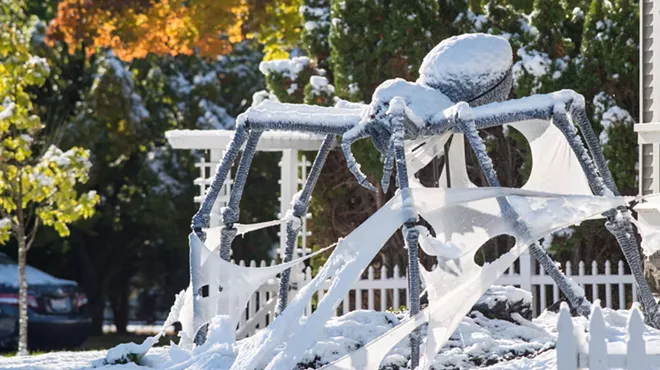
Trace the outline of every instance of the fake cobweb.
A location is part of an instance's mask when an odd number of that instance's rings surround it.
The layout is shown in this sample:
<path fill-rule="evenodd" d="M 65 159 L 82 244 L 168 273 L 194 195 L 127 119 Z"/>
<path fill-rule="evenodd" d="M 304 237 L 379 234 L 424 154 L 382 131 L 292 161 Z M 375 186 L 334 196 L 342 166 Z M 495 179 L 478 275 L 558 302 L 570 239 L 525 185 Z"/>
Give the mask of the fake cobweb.
<path fill-rule="evenodd" d="M 560 194 L 589 195 L 593 194 L 586 177 L 575 154 L 561 132 L 551 121 L 543 120 L 530 120 L 507 125 L 519 131 L 525 138 L 530 146 L 532 161 L 532 165 L 529 179 L 521 189 L 550 192 Z M 439 187 L 464 188 L 476 188 L 468 177 L 465 155 L 465 141 L 461 133 L 456 134 L 446 133 L 446 134 L 412 142 L 407 146 L 406 159 L 411 173 L 415 173 L 425 166 L 435 157 L 444 154 L 443 146 L 451 138 L 450 148 L 448 154 L 450 162 L 449 171 L 442 171 L 439 180 Z"/>
<path fill-rule="evenodd" d="M 347 357 L 327 366 L 328 369 L 376 369 L 389 350 L 416 327 L 428 321 L 429 325 L 423 365 L 427 365 L 453 332 L 461 319 L 490 285 L 510 266 L 529 244 L 549 233 L 625 203 L 624 198 L 613 198 L 550 194 L 518 189 L 490 188 L 458 189 L 421 188 L 412 190 L 416 208 L 435 230 L 437 243 L 452 243 L 462 250 L 454 270 L 423 271 L 423 277 L 429 293 L 429 306 L 419 314 L 405 321 Z M 268 268 L 252 268 L 237 266 L 220 259 L 192 233 L 191 250 L 201 251 L 201 262 L 215 266 L 201 279 L 205 285 L 227 287 L 208 296 L 212 304 L 204 309 L 219 312 L 212 320 L 207 344 L 193 348 L 190 342 L 173 345 L 170 351 L 174 353 L 167 367 L 178 368 L 205 368 L 209 367 L 241 370 L 256 369 L 292 369 L 300 361 L 305 351 L 321 333 L 324 325 L 363 271 L 393 232 L 402 225 L 401 198 L 398 194 L 357 229 L 339 242 L 325 264 L 314 279 L 300 290 L 284 312 L 267 327 L 249 338 L 236 342 L 233 335 L 236 324 L 236 312 L 242 310 L 250 297 L 264 279 L 271 278 L 291 264 L 278 265 Z M 474 263 L 474 253 L 488 240 L 501 233 L 515 236 L 518 242 L 513 249 L 492 263 L 480 267 Z M 313 294 L 331 277 L 332 284 L 312 315 L 303 319 L 303 312 Z M 496 197 L 505 197 L 519 215 L 519 219 L 507 219 L 500 211 Z M 190 320 L 186 308 L 190 298 L 183 295 L 178 314 L 168 320 Z M 193 326 L 185 324 L 184 336 L 192 337 Z M 528 233 L 521 233 L 521 224 L 527 228 Z M 222 361 L 211 360 L 222 356 Z"/>

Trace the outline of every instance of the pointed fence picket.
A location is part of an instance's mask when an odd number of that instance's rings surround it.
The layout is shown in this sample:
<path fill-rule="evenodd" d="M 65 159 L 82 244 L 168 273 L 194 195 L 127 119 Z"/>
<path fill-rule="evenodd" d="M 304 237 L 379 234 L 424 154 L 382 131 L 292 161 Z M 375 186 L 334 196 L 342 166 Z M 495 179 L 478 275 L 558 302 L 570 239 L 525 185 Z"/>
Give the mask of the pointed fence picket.
<path fill-rule="evenodd" d="M 607 344 L 607 327 L 600 306 L 600 301 L 596 300 L 594 304 L 589 322 L 588 335 L 575 328 L 567 305 L 563 303 L 561 308 L 557 326 L 558 334 L 556 348 L 557 370 L 566 370 L 588 369 L 593 370 L 618 369 L 647 370 L 660 368 L 660 348 L 651 348 L 647 353 L 647 347 L 643 336 L 645 328 L 640 312 L 635 306 L 631 309 L 628 324 L 628 339 L 624 347 L 617 343 Z"/>
<path fill-rule="evenodd" d="M 384 266 L 379 268 L 369 267 L 337 307 L 335 314 L 339 316 L 352 311 L 364 309 L 384 311 L 397 309 L 408 306 L 406 269 L 395 265 L 391 270 Z M 623 261 L 612 263 L 608 261 L 600 265 L 595 261 L 588 263 L 580 261 L 575 269 L 571 262 L 567 261 L 562 267 L 566 274 L 585 290 L 587 298 L 592 301 L 605 297 L 605 307 L 618 309 L 629 308 L 631 303 L 637 299 L 633 276 L 629 274 Z M 513 265 L 496 281 L 496 285 L 513 285 L 532 292 L 534 299 L 532 307 L 535 317 L 553 303 L 559 301 L 562 296 L 555 283 L 528 253 L 524 253 L 518 261 Z M 258 329 L 266 327 L 275 317 L 275 304 L 278 292 L 278 279 L 271 279 L 259 289 L 251 299 L 239 324 L 240 332 L 248 336 Z M 301 288 L 313 278 L 311 268 L 299 266 L 292 274 L 292 293 Z M 310 315 L 331 286 L 331 280 L 326 280 L 305 308 L 304 315 Z M 275 264 L 262 261 L 260 263 L 239 261 L 240 266 L 265 266 Z M 289 294 L 291 299 L 295 294 Z"/>

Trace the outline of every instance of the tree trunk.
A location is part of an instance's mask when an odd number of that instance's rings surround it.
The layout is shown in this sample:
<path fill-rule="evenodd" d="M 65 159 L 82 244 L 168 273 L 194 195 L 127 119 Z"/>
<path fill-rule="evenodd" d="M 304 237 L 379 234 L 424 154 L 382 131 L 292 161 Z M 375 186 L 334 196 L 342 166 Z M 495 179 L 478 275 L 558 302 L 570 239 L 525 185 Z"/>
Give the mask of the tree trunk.
<path fill-rule="evenodd" d="M 104 296 L 103 289 L 99 289 L 96 293 L 96 298 L 89 301 L 89 312 L 92 322 L 89 331 L 90 335 L 103 335 L 104 314 L 105 302 Z"/>
<path fill-rule="evenodd" d="M 87 238 L 83 237 L 77 244 L 76 251 L 77 266 L 79 266 L 79 272 L 81 275 L 81 284 L 89 301 L 87 314 L 89 315 L 92 321 L 88 331 L 89 335 L 103 335 L 103 315 L 105 299 L 105 288 L 96 264 L 90 255 L 87 249 L 89 245 L 106 247 L 100 243 L 100 241 L 94 238 Z"/>
<path fill-rule="evenodd" d="M 28 287 L 26 277 L 27 246 L 23 229 L 19 227 L 18 238 L 18 262 L 19 284 L 19 295 L 18 299 L 19 315 L 19 329 L 18 352 L 18 356 L 28 355 L 28 315 L 27 311 L 28 305 Z"/>
<path fill-rule="evenodd" d="M 110 288 L 109 297 L 111 306 L 113 313 L 114 322 L 117 333 L 126 334 L 129 317 L 128 290 L 128 281 L 119 281 L 119 286 L 114 289 Z"/>

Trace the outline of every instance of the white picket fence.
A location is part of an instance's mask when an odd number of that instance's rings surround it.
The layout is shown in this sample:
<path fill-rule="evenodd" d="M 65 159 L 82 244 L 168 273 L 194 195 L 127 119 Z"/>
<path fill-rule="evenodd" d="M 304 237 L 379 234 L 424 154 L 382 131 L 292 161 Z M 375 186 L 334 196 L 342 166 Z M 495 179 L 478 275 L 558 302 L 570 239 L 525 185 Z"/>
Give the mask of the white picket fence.
<path fill-rule="evenodd" d="M 660 368 L 660 348 L 647 348 L 643 335 L 645 328 L 641 315 L 636 307 L 632 309 L 628 323 L 628 338 L 626 343 L 607 343 L 607 329 L 600 306 L 600 301 L 596 300 L 594 304 L 594 308 L 589 321 L 589 339 L 585 334 L 575 330 L 567 305 L 562 304 L 558 321 L 558 337 L 556 346 L 557 370 L 575 370 L 584 368 L 593 370 L 618 369 L 647 370 Z"/>
<path fill-rule="evenodd" d="M 337 308 L 336 315 L 341 315 L 355 310 L 366 309 L 384 311 L 392 308 L 397 309 L 403 306 L 408 306 L 407 281 L 405 270 L 395 266 L 390 274 L 385 266 L 375 270 L 371 265 Z M 577 275 L 571 274 L 573 267 L 570 262 L 563 263 L 562 269 L 579 285 L 584 289 L 587 297 L 592 302 L 604 297 L 606 307 L 615 309 L 628 308 L 637 298 L 633 276 L 626 272 L 626 267 L 623 260 L 613 264 L 608 261 L 600 266 L 594 261 L 587 270 L 585 262 L 578 263 Z M 559 290 L 552 279 L 544 273 L 528 253 L 524 253 L 517 262 L 497 280 L 496 285 L 513 285 L 532 292 L 534 299 L 532 313 L 536 316 L 561 297 Z M 238 334 L 240 338 L 251 335 L 257 329 L 266 327 L 273 319 L 278 290 L 278 279 L 272 279 L 266 283 L 253 295 L 239 324 Z M 312 279 L 311 267 L 294 269 L 292 276 L 292 289 L 299 289 Z M 330 287 L 331 280 L 327 280 L 308 304 L 305 315 L 309 315 Z M 264 261 L 247 263 L 240 261 L 240 266 L 263 267 L 269 265 Z M 294 297 L 295 290 L 289 297 Z"/>

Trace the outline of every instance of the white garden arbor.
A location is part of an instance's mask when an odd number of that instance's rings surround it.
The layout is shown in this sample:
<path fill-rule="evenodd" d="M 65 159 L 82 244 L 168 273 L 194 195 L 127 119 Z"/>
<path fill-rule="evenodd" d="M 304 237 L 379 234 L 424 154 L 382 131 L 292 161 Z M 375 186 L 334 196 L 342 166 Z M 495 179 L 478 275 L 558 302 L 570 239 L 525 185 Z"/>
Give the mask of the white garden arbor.
<path fill-rule="evenodd" d="M 311 164 L 304 155 L 298 155 L 304 151 L 317 151 L 323 141 L 323 136 L 304 133 L 271 131 L 265 131 L 262 136 L 256 151 L 281 153 L 280 170 L 280 214 L 276 216 L 281 219 L 291 207 L 290 201 L 306 179 L 308 168 Z M 201 203 L 205 193 L 215 174 L 216 167 L 222 158 L 224 151 L 232 137 L 233 130 L 169 130 L 165 135 L 170 145 L 175 149 L 202 150 L 209 152 L 196 165 L 200 170 L 200 176 L 195 181 L 195 185 L 199 186 L 199 194 L 194 199 L 196 203 Z M 228 201 L 233 179 L 228 175 L 221 193 L 217 200 L 211 213 L 210 227 L 222 226 L 220 210 Z M 304 220 L 300 240 L 297 246 L 295 255 L 303 256 L 311 251 L 307 247 L 307 238 L 310 234 Z M 286 245 L 286 224 L 281 224 L 280 229 L 280 245 Z M 308 213 L 307 218 L 312 217 Z"/>

